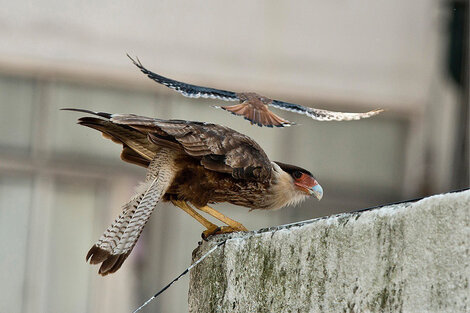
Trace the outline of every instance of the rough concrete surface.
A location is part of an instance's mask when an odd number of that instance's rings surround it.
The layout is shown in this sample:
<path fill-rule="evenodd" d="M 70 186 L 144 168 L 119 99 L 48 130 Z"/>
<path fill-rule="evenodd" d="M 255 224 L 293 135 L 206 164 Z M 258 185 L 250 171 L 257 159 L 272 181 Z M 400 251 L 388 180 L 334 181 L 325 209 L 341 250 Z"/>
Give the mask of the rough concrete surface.
<path fill-rule="evenodd" d="M 470 190 L 461 192 L 434 196 L 415 202 L 404 203 L 356 213 L 343 214 L 260 231 L 215 238 L 196 249 L 193 256 L 195 260 L 221 240 L 230 239 L 191 271 L 189 297 L 189 311 L 193 313 L 234 312 L 470 312 Z"/>

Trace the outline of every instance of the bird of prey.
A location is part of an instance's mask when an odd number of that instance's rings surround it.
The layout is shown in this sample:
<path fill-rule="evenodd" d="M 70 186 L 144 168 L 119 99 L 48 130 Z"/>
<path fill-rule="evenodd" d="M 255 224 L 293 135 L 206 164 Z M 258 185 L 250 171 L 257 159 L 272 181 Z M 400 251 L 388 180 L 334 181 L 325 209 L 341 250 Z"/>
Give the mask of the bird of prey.
<path fill-rule="evenodd" d="M 323 194 L 322 188 L 310 172 L 300 167 L 270 160 L 260 146 L 252 139 L 227 127 L 214 124 L 181 120 L 166 120 L 127 114 L 113 114 L 77 109 L 65 109 L 94 115 L 79 118 L 78 124 L 98 130 L 108 139 L 123 146 L 121 160 L 147 168 L 146 180 L 137 188 L 134 196 L 122 207 L 122 212 L 89 251 L 85 259 L 92 264 L 101 264 L 99 274 L 106 275 L 117 271 L 128 256 L 133 248 L 157 203 L 161 201 L 170 202 L 182 209 L 208 229 L 203 232 L 203 237 L 221 233 L 247 230 L 243 225 L 225 216 L 208 205 L 214 203 L 227 202 L 252 209 L 271 210 L 298 203 L 308 197 L 313 196 L 320 200 Z M 228 226 L 219 227 L 203 217 L 193 207 L 214 217 Z"/>
<path fill-rule="evenodd" d="M 236 92 L 194 85 L 177 81 L 160 75 L 145 68 L 139 60 L 135 60 L 128 55 L 128 56 L 139 69 L 151 79 L 176 91 L 187 97 L 194 98 L 209 98 L 227 101 L 239 101 L 239 104 L 228 106 L 214 106 L 220 108 L 232 113 L 232 114 L 242 116 L 253 124 L 260 126 L 274 127 L 281 127 L 290 126 L 295 124 L 277 115 L 269 110 L 268 106 L 284 110 L 306 115 L 315 120 L 322 121 L 337 121 L 356 120 L 373 116 L 378 114 L 384 110 L 378 109 L 363 113 L 356 113 L 338 112 L 306 107 L 296 104 L 271 99 L 253 92 Z"/>

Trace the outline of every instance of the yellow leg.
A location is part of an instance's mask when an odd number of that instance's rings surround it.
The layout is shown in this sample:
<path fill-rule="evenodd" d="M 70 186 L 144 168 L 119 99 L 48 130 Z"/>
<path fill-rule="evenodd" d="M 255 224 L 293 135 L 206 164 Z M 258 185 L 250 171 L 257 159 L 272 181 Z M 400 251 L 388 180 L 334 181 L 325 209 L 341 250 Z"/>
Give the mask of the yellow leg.
<path fill-rule="evenodd" d="M 214 209 L 209 206 L 205 205 L 207 206 L 201 207 L 196 206 L 198 209 L 208 214 L 221 221 L 230 226 L 232 230 L 230 231 L 248 231 L 248 229 L 242 225 L 242 224 L 231 219 Z M 228 228 L 227 231 L 223 231 L 226 232 L 230 232 Z"/>
<path fill-rule="evenodd" d="M 172 203 L 183 210 L 195 219 L 210 231 L 214 231 L 219 228 L 218 227 L 218 226 L 210 222 L 191 207 L 184 201 L 176 200 L 172 200 Z"/>

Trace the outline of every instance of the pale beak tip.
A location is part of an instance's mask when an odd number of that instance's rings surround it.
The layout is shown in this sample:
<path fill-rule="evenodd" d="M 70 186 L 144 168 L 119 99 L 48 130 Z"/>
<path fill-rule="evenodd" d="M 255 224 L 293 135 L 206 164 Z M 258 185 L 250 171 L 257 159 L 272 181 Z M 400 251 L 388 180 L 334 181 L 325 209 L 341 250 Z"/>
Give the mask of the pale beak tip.
<path fill-rule="evenodd" d="M 310 194 L 315 196 L 318 200 L 321 200 L 323 196 L 323 191 L 322 187 L 318 184 L 317 184 L 310 189 Z"/>

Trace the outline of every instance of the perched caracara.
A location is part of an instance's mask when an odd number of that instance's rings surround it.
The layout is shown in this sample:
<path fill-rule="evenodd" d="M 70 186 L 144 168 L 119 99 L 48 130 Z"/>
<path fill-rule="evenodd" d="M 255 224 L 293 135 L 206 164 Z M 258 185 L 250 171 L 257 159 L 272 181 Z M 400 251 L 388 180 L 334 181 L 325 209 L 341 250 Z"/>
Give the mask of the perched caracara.
<path fill-rule="evenodd" d="M 239 101 L 239 104 L 228 106 L 214 107 L 223 109 L 235 115 L 243 116 L 248 121 L 259 126 L 276 127 L 282 127 L 289 126 L 294 124 L 270 111 L 268 106 L 284 110 L 306 115 L 315 120 L 322 121 L 338 121 L 357 120 L 370 117 L 378 114 L 384 110 L 378 109 L 363 113 L 358 113 L 338 112 L 307 107 L 278 100 L 273 100 L 253 92 L 236 92 L 194 85 L 177 81 L 160 75 L 145 68 L 137 58 L 137 62 L 128 55 L 128 56 L 137 67 L 152 80 L 176 91 L 187 97 L 194 98 L 209 98 L 227 101 Z"/>
<path fill-rule="evenodd" d="M 163 120 L 127 114 L 112 114 L 76 109 L 65 109 L 91 114 L 98 117 L 81 117 L 78 123 L 102 132 L 104 137 L 124 146 L 121 155 L 122 160 L 148 168 L 145 182 L 140 185 L 131 200 L 123 206 L 123 211 L 89 251 L 86 258 L 92 264 L 101 264 L 98 274 L 105 275 L 118 270 L 133 248 L 157 203 L 161 201 L 169 201 L 189 214 L 208 229 L 202 233 L 204 237 L 221 233 L 247 230 L 243 225 L 225 216 L 207 205 L 211 203 L 227 202 L 253 209 L 276 209 L 299 202 L 312 195 L 321 200 L 323 192 L 321 187 L 310 172 L 299 167 L 269 160 L 262 148 L 252 139 L 227 127 L 214 124 L 179 120 Z M 201 216 L 191 205 L 228 225 L 223 227 L 218 227 Z"/>

